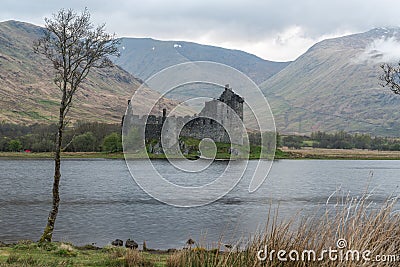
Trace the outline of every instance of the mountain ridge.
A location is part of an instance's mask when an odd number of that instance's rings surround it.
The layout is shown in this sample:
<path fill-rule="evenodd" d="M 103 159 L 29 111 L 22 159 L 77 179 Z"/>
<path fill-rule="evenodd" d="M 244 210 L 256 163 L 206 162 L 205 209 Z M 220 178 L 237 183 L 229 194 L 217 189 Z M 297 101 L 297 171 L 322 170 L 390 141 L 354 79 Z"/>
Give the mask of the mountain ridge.
<path fill-rule="evenodd" d="M 120 38 L 121 42 L 120 47 L 121 56 L 118 58 L 114 58 L 114 62 L 135 75 L 143 81 L 165 68 L 181 63 L 192 61 L 211 61 L 228 65 L 237 69 L 247 75 L 258 84 L 277 73 L 291 62 L 276 62 L 263 59 L 257 56 L 240 50 L 223 48 L 222 47 L 200 44 L 192 42 L 171 40 L 172 41 L 163 41 L 151 38 Z"/>
<path fill-rule="evenodd" d="M 48 60 L 42 56 L 34 53 L 32 47 L 34 40 L 38 39 L 43 33 L 44 28 L 28 23 L 12 20 L 0 23 L 0 122 L 6 122 L 27 124 L 38 123 L 49 123 L 56 122 L 60 98 L 59 92 L 53 81 L 53 70 Z M 69 114 L 72 121 L 81 120 L 96 121 L 114 123 L 120 122 L 126 108 L 127 100 L 131 98 L 136 89 L 140 86 L 139 80 L 120 67 L 116 66 L 109 69 L 93 69 L 76 94 L 74 104 Z M 173 101 L 164 99 L 162 105 L 171 108 L 177 104 Z M 142 97 L 141 102 L 143 109 L 149 104 L 147 99 Z M 145 92 L 155 97 L 157 93 L 145 88 Z M 161 112 L 162 106 L 155 108 L 155 112 Z"/>
<path fill-rule="evenodd" d="M 324 40 L 314 45 L 286 68 L 260 85 L 270 102 L 279 130 L 286 133 L 309 134 L 314 131 L 331 131 L 344 130 L 350 132 L 370 133 L 380 135 L 400 136 L 400 114 L 397 110 L 400 105 L 400 98 L 379 85 L 380 66 L 384 61 L 386 51 L 378 51 L 385 48 L 382 44 L 392 38 L 400 41 L 400 35 L 397 29 L 388 30 L 378 29 L 373 29 L 366 32 Z"/>
<path fill-rule="evenodd" d="M 400 57 L 400 28 L 376 28 L 365 32 L 324 40 L 313 45 L 305 53 L 260 84 L 260 88 L 267 97 L 274 114 L 278 132 L 284 133 L 307 134 L 316 131 L 336 131 L 341 130 L 387 136 L 400 136 L 400 97 L 391 93 L 389 89 L 383 89 L 379 84 L 380 64 L 392 58 Z M 20 123 L 48 123 L 56 120 L 58 101 L 57 90 L 52 81 L 52 69 L 43 63 L 46 59 L 33 53 L 29 44 L 39 35 L 43 28 L 28 23 L 11 20 L 0 24 L 0 121 Z M 97 70 L 90 75 L 80 91 L 71 114 L 73 120 L 84 118 L 91 121 L 119 122 L 126 106 L 126 102 L 140 84 L 140 80 L 117 65 L 110 70 Z M 167 48 L 167 52 L 174 56 L 173 60 L 184 62 L 189 59 L 204 58 L 204 54 L 200 55 L 189 44 L 202 47 L 206 45 L 176 41 L 160 41 L 154 50 Z M 169 57 L 160 57 L 165 62 L 155 62 L 156 57 L 145 58 L 150 54 L 134 50 L 128 52 L 126 46 L 124 51 L 128 54 L 132 52 L 135 56 L 124 59 L 138 65 L 145 63 L 143 70 L 145 74 L 145 66 L 151 64 L 158 66 L 172 63 Z M 239 52 L 211 46 L 206 46 L 210 51 L 207 56 L 211 58 L 218 51 L 224 51 L 224 56 Z M 159 114 L 162 108 L 171 109 L 177 103 L 166 99 L 155 111 Z M 151 48 L 148 42 L 152 38 L 142 38 L 144 45 L 141 50 Z M 258 64 L 244 61 L 243 66 L 250 66 L 247 73 Z M 246 57 L 258 60 L 257 56 L 243 52 Z M 158 94 L 148 89 L 148 93 L 154 96 Z M 140 104 L 148 104 L 145 96 Z M 152 67 L 147 74 L 156 70 Z M 256 71 L 253 75 L 262 75 Z M 190 92 L 184 92 L 187 97 Z"/>

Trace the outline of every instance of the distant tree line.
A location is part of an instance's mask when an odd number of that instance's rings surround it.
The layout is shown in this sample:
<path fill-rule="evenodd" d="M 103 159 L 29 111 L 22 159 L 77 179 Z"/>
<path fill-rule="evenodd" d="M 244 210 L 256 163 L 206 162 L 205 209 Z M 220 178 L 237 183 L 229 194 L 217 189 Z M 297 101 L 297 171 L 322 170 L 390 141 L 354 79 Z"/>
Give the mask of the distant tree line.
<path fill-rule="evenodd" d="M 120 132 L 121 131 L 120 124 L 111 124 L 91 122 L 78 122 L 71 126 L 66 128 L 63 141 L 63 150 L 69 152 L 117 152 L 122 151 L 122 140 Z M 11 151 L 15 152 L 25 150 L 35 152 L 50 152 L 54 151 L 54 143 L 57 126 L 53 124 L 48 125 L 38 124 L 27 126 L 5 123 L 0 123 L 0 151 Z"/>
<path fill-rule="evenodd" d="M 311 136 L 297 136 L 293 135 L 289 136 L 283 136 L 281 141 L 282 145 L 291 148 L 311 147 L 318 148 L 341 149 L 368 149 L 372 150 L 395 151 L 400 151 L 400 138 L 370 136 L 369 134 L 352 134 L 342 131 L 331 133 L 322 132 L 318 131 L 311 134 Z"/>
<path fill-rule="evenodd" d="M 388 137 L 376 137 L 366 134 L 352 134 L 341 131 L 333 133 L 322 132 L 318 131 L 313 133 L 309 136 L 289 135 L 283 136 L 277 133 L 276 138 L 277 147 L 285 146 L 291 148 L 311 147 L 318 148 L 343 149 L 365 149 L 390 151 L 400 151 L 400 139 Z M 92 122 L 78 122 L 71 126 L 67 127 L 65 131 L 65 138 L 63 141 L 63 151 L 70 152 L 118 152 L 122 151 L 122 145 L 121 128 L 120 124 L 112 124 Z M 34 152 L 50 152 L 54 151 L 55 130 L 58 128 L 55 124 L 46 125 L 38 124 L 27 126 L 5 123 L 0 123 L 0 151 L 11 151 L 15 152 L 27 150 Z M 252 145 L 260 145 L 261 141 L 259 134 L 249 133 L 249 140 Z"/>

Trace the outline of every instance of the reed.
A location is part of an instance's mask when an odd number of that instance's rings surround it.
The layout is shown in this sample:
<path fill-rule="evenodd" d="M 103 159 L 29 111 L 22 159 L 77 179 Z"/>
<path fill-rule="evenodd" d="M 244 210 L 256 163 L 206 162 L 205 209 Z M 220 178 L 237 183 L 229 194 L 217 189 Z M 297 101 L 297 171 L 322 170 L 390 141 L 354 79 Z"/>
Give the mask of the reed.
<path fill-rule="evenodd" d="M 364 193 L 359 199 L 335 192 L 328 200 L 324 208 L 313 215 L 299 220 L 301 211 L 288 220 L 279 221 L 279 207 L 274 209 L 270 207 L 265 228 L 252 236 L 242 247 L 239 242 L 231 249 L 227 251 L 222 242 L 213 248 L 203 249 L 191 249 L 180 251 L 170 256 L 167 262 L 167 267 L 189 266 L 194 267 L 199 266 L 255 266 L 344 266 L 348 267 L 357 266 L 400 266 L 400 213 L 395 211 L 395 206 L 398 201 L 398 197 L 389 197 L 382 204 L 377 204 L 370 200 L 372 193 Z M 287 252 L 281 255 L 281 259 L 278 258 L 278 250 Z M 327 253 L 330 249 L 332 254 Z M 334 204 L 330 204 L 333 199 Z M 281 260 L 286 257 L 286 261 Z"/>

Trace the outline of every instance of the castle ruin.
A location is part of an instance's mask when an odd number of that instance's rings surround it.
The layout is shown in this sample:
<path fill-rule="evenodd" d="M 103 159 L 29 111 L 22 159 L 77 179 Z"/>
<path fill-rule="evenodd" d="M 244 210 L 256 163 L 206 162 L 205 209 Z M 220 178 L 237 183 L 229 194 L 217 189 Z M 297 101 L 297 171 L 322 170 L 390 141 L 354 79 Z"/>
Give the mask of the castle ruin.
<path fill-rule="evenodd" d="M 134 126 L 145 127 L 145 141 L 153 139 L 159 140 L 163 139 L 163 145 L 173 146 L 179 139 L 179 137 L 191 137 L 197 139 L 209 138 L 217 142 L 237 144 L 242 146 L 243 142 L 244 127 L 243 124 L 243 107 L 244 99 L 238 95 L 227 84 L 224 90 L 218 99 L 214 99 L 205 103 L 204 107 L 198 115 L 181 117 L 167 116 L 167 112 L 164 108 L 162 116 L 149 115 L 140 117 L 133 114 L 132 108 L 129 102 L 125 119 L 125 123 Z M 163 131 L 163 137 L 160 136 Z"/>

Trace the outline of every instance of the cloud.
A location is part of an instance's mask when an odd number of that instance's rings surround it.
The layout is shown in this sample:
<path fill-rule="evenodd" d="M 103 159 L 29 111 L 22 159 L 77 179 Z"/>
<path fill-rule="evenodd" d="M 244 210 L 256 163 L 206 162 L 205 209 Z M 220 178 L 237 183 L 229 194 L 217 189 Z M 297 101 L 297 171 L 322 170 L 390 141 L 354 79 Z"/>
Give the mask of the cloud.
<path fill-rule="evenodd" d="M 384 37 L 377 39 L 373 40 L 366 48 L 358 57 L 357 60 L 360 62 L 377 63 L 381 63 L 385 62 L 389 63 L 398 62 L 400 59 L 400 40 L 393 36 L 391 37 Z"/>
<path fill-rule="evenodd" d="M 307 49 L 316 43 L 325 39 L 351 34 L 353 32 L 347 31 L 339 31 L 329 34 L 325 34 L 318 36 L 309 36 L 304 28 L 297 25 L 294 25 L 274 34 L 268 35 L 264 38 L 253 42 L 246 42 L 246 40 L 228 40 L 220 40 L 220 45 L 227 48 L 236 49 L 239 47 L 243 50 L 257 55 L 268 60 L 281 61 L 290 61 L 309 50 Z M 200 39 L 199 42 L 207 42 L 204 40 Z"/>
<path fill-rule="evenodd" d="M 78 10 L 88 7 L 96 24 L 106 22 L 108 31 L 116 32 L 118 36 L 139 37 L 150 37 L 163 40 L 180 40 L 200 42 L 220 46 L 227 45 L 231 48 L 239 49 L 254 53 L 265 58 L 287 60 L 296 58 L 311 45 L 325 36 L 332 36 L 336 34 L 361 32 L 380 26 L 393 26 L 400 25 L 400 17 L 396 8 L 398 4 L 398 0 L 338 0 L 334 1 L 306 0 L 302 1 L 284 0 L 277 1 L 273 0 L 223 0 L 219 1 L 211 0 L 194 1 L 180 0 L 148 0 L 144 1 L 132 0 L 116 0 L 112 1 L 98 0 L 83 1 L 79 0 L 62 1 L 48 0 L 37 1 L 25 0 L 3 0 L 0 12 L 0 20 L 11 19 L 25 20 L 42 25 L 43 17 L 48 16 L 60 8 L 71 8 Z"/>

